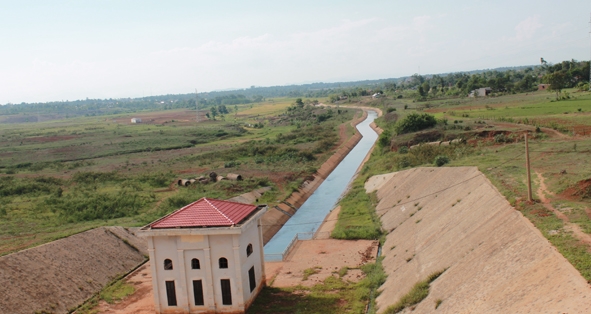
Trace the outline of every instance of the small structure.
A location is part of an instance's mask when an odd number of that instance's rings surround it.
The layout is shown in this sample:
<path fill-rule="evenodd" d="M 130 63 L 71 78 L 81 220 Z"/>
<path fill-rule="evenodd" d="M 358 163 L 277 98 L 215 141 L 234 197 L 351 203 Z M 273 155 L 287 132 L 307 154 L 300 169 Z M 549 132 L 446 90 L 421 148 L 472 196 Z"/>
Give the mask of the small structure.
<path fill-rule="evenodd" d="M 188 179 L 178 179 L 177 182 L 178 185 L 181 186 L 189 186 L 193 183 Z"/>
<path fill-rule="evenodd" d="M 245 312 L 265 284 L 265 279 L 262 228 L 260 222 L 261 217 L 267 209 L 266 205 L 253 205 L 203 198 L 143 227 L 140 231 L 148 240 L 148 249 L 151 265 L 155 307 L 157 313 L 240 313 Z"/>
<path fill-rule="evenodd" d="M 131 121 L 131 123 L 140 123 L 142 122 L 141 118 L 132 118 Z"/>
<path fill-rule="evenodd" d="M 232 173 L 228 173 L 226 177 L 228 180 L 237 181 L 242 181 L 243 179 L 243 177 L 239 174 Z"/>
<path fill-rule="evenodd" d="M 479 97 L 488 96 L 492 91 L 493 90 L 489 87 L 483 87 L 485 88 L 481 88 L 473 90 L 472 90 L 468 96 L 471 97 Z"/>
<path fill-rule="evenodd" d="M 372 98 L 377 99 L 375 98 L 380 98 L 382 95 L 379 93 L 374 93 L 372 96 Z"/>
<path fill-rule="evenodd" d="M 215 182 L 219 182 L 223 180 L 227 180 L 228 179 L 223 176 L 219 175 L 216 177 L 216 178 Z"/>
<path fill-rule="evenodd" d="M 539 84 L 538 87 L 538 91 L 542 91 L 547 90 L 550 86 L 550 84 Z"/>

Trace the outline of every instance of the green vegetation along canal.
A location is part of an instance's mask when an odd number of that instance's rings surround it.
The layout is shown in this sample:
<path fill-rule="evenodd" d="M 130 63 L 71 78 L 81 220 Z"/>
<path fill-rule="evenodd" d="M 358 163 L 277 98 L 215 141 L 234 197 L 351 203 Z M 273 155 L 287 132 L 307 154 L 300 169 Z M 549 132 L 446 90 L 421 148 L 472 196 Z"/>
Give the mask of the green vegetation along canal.
<path fill-rule="evenodd" d="M 352 179 L 355 173 L 365 158 L 379 136 L 369 125 L 378 117 L 376 111 L 368 111 L 368 116 L 364 121 L 357 125 L 357 128 L 363 137 L 351 151 L 331 173 L 326 179 L 280 230 L 275 235 L 264 247 L 265 261 L 279 261 L 283 259 L 283 255 L 296 238 L 303 239 L 310 239 L 322 223 L 324 219 L 330 211 L 334 207 Z"/>

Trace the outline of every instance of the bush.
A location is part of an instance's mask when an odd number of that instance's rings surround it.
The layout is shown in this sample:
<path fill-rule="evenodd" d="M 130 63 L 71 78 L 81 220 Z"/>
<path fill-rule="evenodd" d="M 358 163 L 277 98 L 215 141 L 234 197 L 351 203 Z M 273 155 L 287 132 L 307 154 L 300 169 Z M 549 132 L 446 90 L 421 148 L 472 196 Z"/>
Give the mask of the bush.
<path fill-rule="evenodd" d="M 390 146 L 391 136 L 391 132 L 388 130 L 383 130 L 385 131 L 381 133 L 378 140 L 378 145 L 383 148 L 385 147 L 389 147 Z"/>
<path fill-rule="evenodd" d="M 398 153 L 403 154 L 407 154 L 409 150 L 410 149 L 406 146 L 402 146 L 398 148 Z"/>
<path fill-rule="evenodd" d="M 498 134 L 494 136 L 494 141 L 497 143 L 505 143 L 509 141 L 505 134 Z"/>
<path fill-rule="evenodd" d="M 395 127 L 394 127 L 397 134 L 402 134 L 414 132 L 429 128 L 435 126 L 437 122 L 434 116 L 424 113 L 422 114 L 412 113 L 408 115 L 408 116 L 396 123 Z"/>
<path fill-rule="evenodd" d="M 102 183 L 112 181 L 117 181 L 122 180 L 115 171 L 112 172 L 77 172 L 72 176 L 72 181 L 76 183 L 88 184 L 95 183 Z"/>
<path fill-rule="evenodd" d="M 29 178 L 15 178 L 11 176 L 7 176 L 5 177 L 0 177 L 0 196 L 4 197 L 30 194 L 34 194 L 38 195 L 43 194 L 49 194 L 62 184 L 62 180 L 50 177 L 39 177 L 31 179 Z"/>
<path fill-rule="evenodd" d="M 138 181 L 146 183 L 153 187 L 167 187 L 172 181 L 175 177 L 175 175 L 171 172 L 166 173 L 164 172 L 158 172 L 154 173 L 150 172 L 149 173 L 143 174 L 138 177 Z"/>
<path fill-rule="evenodd" d="M 398 169 L 403 169 L 412 165 L 410 159 L 405 156 L 398 161 L 397 165 Z"/>
<path fill-rule="evenodd" d="M 102 193 L 89 189 L 90 190 L 78 191 L 59 197 L 55 195 L 46 200 L 46 204 L 48 208 L 57 213 L 68 222 L 73 222 L 88 221 L 100 219 L 110 219 L 137 215 L 140 209 L 146 205 L 145 198 L 136 193 L 125 190 L 121 190 L 116 193 Z"/>
<path fill-rule="evenodd" d="M 450 159 L 446 156 L 437 156 L 434 161 L 434 164 L 438 167 L 440 167 L 448 163 L 449 163 Z"/>
<path fill-rule="evenodd" d="M 232 168 L 237 166 L 241 164 L 240 162 L 236 161 L 229 161 L 224 164 L 224 168 Z"/>

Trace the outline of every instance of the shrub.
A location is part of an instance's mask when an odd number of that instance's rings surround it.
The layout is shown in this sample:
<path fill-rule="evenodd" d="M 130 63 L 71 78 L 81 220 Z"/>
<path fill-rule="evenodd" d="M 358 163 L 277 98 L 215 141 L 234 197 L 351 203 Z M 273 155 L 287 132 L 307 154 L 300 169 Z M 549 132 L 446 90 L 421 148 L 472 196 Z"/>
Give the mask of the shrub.
<path fill-rule="evenodd" d="M 140 209 L 144 207 L 147 203 L 145 198 L 136 193 L 125 190 L 121 190 L 116 193 L 101 193 L 90 189 L 82 191 L 78 190 L 70 194 L 59 197 L 56 195 L 51 197 L 46 200 L 46 204 L 48 208 L 57 213 L 68 222 L 90 221 L 100 219 L 110 219 L 137 215 Z"/>
<path fill-rule="evenodd" d="M 31 194 L 49 194 L 58 186 L 62 184 L 62 180 L 50 177 L 39 177 L 31 179 L 27 178 L 22 178 L 18 179 L 11 176 L 4 177 L 0 177 L 0 196 L 4 197 Z"/>
<path fill-rule="evenodd" d="M 391 136 L 391 132 L 388 130 L 383 130 L 385 131 L 381 133 L 378 140 L 378 145 L 383 148 L 385 147 L 389 147 L 390 146 Z"/>
<path fill-rule="evenodd" d="M 408 115 L 408 116 L 396 123 L 395 127 L 394 127 L 397 134 L 402 134 L 419 131 L 425 129 L 435 126 L 437 122 L 434 116 L 424 113 L 422 114 L 412 113 Z"/>
<path fill-rule="evenodd" d="M 437 167 L 440 167 L 450 162 L 449 157 L 440 155 L 435 158 L 434 163 Z"/>
<path fill-rule="evenodd" d="M 148 183 L 150 186 L 155 187 L 167 187 L 174 178 L 174 174 L 171 172 L 167 173 L 163 172 L 159 172 L 151 173 L 153 172 L 149 172 L 139 176 L 138 179 L 141 182 Z"/>
<path fill-rule="evenodd" d="M 113 172 L 77 172 L 72 176 L 72 181 L 76 183 L 88 184 L 95 183 L 102 183 L 112 181 L 118 181 L 121 179 L 114 170 Z"/>
<path fill-rule="evenodd" d="M 241 164 L 240 162 L 234 161 L 229 161 L 224 164 L 224 168 L 232 168 L 237 166 Z"/>
<path fill-rule="evenodd" d="M 407 146 L 402 146 L 398 148 L 398 153 L 403 154 L 407 154 L 409 150 Z"/>
<path fill-rule="evenodd" d="M 494 136 L 494 141 L 497 143 L 504 143 L 508 141 L 507 136 L 506 138 L 505 134 L 498 134 Z"/>
<path fill-rule="evenodd" d="M 402 169 L 411 166 L 411 161 L 405 156 L 398 161 L 397 165 L 398 169 Z"/>

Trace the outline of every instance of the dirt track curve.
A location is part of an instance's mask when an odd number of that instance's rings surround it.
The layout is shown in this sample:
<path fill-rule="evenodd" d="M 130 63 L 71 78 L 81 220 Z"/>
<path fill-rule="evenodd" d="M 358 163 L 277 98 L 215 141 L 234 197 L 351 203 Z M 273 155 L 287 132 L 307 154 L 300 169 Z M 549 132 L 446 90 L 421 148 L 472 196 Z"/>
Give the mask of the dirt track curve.
<path fill-rule="evenodd" d="M 580 229 L 579 225 L 570 222 L 568 217 L 563 213 L 552 206 L 551 201 L 546 197 L 546 193 L 552 195 L 548 190 L 545 184 L 543 176 L 540 172 L 536 171 L 536 173 L 539 183 L 539 187 L 537 191 L 537 195 L 542 203 L 547 209 L 551 211 L 560 219 L 564 222 L 564 229 L 567 231 L 571 231 L 576 238 L 591 247 L 591 235 L 584 232 Z"/>

